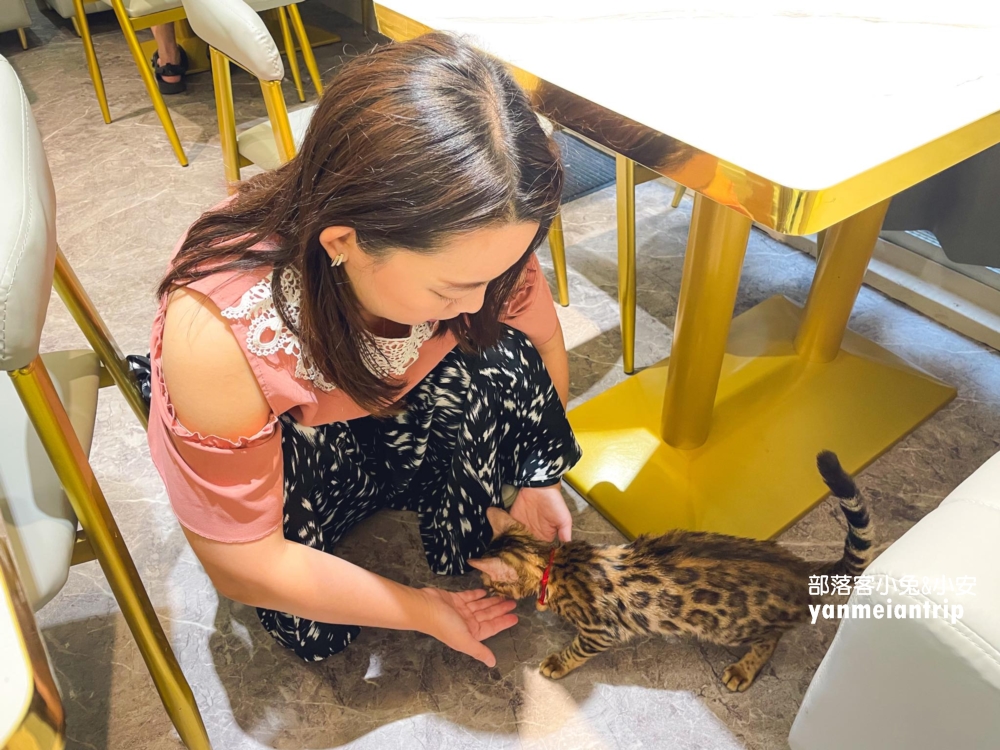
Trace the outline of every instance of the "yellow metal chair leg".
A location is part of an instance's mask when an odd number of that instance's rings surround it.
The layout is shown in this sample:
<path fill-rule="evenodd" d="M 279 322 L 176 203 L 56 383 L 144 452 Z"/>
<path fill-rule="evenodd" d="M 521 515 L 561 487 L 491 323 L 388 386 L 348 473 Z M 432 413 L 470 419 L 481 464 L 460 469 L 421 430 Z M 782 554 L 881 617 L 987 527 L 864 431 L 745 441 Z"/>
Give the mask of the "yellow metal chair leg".
<path fill-rule="evenodd" d="M 287 110 L 279 82 L 261 80 L 260 84 L 280 159 L 282 163 L 289 161 L 295 156 L 296 148 L 288 117 Z"/>
<path fill-rule="evenodd" d="M 25 29 L 23 28 L 18 28 L 17 31 L 20 42 L 23 50 L 28 50 L 28 44 Z"/>
<path fill-rule="evenodd" d="M 28 367 L 10 373 L 11 379 L 88 538 L 149 670 L 162 701 L 185 745 L 193 750 L 208 750 L 211 746 L 194 697 L 159 622 L 134 564 L 72 426 L 40 358 L 36 358 Z"/>
<path fill-rule="evenodd" d="M 150 62 L 146 59 L 122 0 L 110 0 L 129 48 L 138 68 L 155 111 L 160 120 L 176 156 L 181 166 L 188 166 L 188 161 L 168 109 L 158 88 Z"/>
<path fill-rule="evenodd" d="M 683 449 L 693 449 L 702 445 L 708 436 L 747 243 L 752 223 L 750 218 L 699 195 L 695 198 L 686 252 L 663 409 L 663 438 L 668 445 Z"/>
<path fill-rule="evenodd" d="M 850 314 L 860 290 L 890 201 L 885 200 L 834 226 L 828 231 L 795 343 L 796 351 L 805 359 L 815 362 L 831 362 L 840 351 Z"/>
<path fill-rule="evenodd" d="M 298 39 L 304 62 L 318 95 L 322 96 L 323 86 L 317 63 L 303 23 L 297 5 L 293 3 L 288 5 L 287 9 L 292 26 Z"/>
<path fill-rule="evenodd" d="M 618 289 L 623 361 L 623 369 L 628 375 L 634 371 L 636 304 L 635 196 L 635 162 L 621 155 L 616 155 L 617 226 L 618 258 Z"/>
<path fill-rule="evenodd" d="M 55 263 L 54 285 L 58 294 L 116 384 L 144 428 L 148 425 L 148 407 L 142 396 L 135 378 L 111 334 L 62 252 L 58 249 Z"/>
<path fill-rule="evenodd" d="M 218 119 L 225 176 L 232 189 L 241 177 L 232 88 L 230 62 L 227 57 L 214 48 L 210 48 L 211 64 Z"/>
<path fill-rule="evenodd" d="M 76 18 L 77 17 L 73 17 L 70 19 L 76 34 L 79 38 L 82 38 L 82 34 L 81 29 L 79 23 Z"/>
<path fill-rule="evenodd" d="M 560 212 L 553 219 L 548 234 L 548 239 L 557 283 L 558 301 L 560 305 L 565 307 L 569 305 L 569 297 L 566 254 L 565 250 L 563 226 Z"/>
<path fill-rule="evenodd" d="M 686 192 L 686 188 L 681 184 L 676 185 L 674 194 L 671 203 L 671 208 L 677 208 L 680 204 Z"/>
<path fill-rule="evenodd" d="M 105 123 L 110 124 L 111 118 L 102 76 L 94 48 L 84 7 L 82 0 L 73 0 L 75 14 L 73 18 L 74 25 L 82 40 L 88 69 Z"/>
<path fill-rule="evenodd" d="M 62 750 L 65 746 L 65 710 L 44 645 L 41 631 L 19 577 L 4 521 L 0 517 L 0 606 L 4 611 L 4 632 L 3 697 L 9 701 L 26 699 L 25 704 L 0 707 L 4 713 L 4 722 L 0 736 L 6 750 Z M 26 681 L 26 695 L 19 695 L 20 677 Z M 19 716 L 10 709 L 20 709 Z"/>
<path fill-rule="evenodd" d="M 294 43 L 289 25 L 286 8 L 282 7 L 275 10 L 277 10 L 283 43 L 300 103 L 306 100 L 304 91 Z"/>

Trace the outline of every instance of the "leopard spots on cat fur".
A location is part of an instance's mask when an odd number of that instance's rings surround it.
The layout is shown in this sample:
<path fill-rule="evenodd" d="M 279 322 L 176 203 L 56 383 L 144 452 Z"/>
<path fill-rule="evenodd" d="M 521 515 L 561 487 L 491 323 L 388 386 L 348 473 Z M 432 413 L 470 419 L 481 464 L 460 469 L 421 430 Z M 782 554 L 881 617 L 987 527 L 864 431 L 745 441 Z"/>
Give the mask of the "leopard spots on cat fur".
<path fill-rule="evenodd" d="M 833 454 L 821 454 L 817 461 L 823 478 L 840 499 L 849 527 L 843 558 L 819 567 L 805 561 L 771 541 L 761 541 L 718 534 L 675 530 L 659 536 L 642 536 L 627 545 L 598 546 L 579 540 L 556 547 L 549 573 L 545 602 L 537 608 L 552 610 L 578 627 L 578 635 L 568 647 L 544 660 L 540 669 L 546 677 L 560 678 L 605 649 L 643 634 L 686 635 L 725 646 L 748 648 L 744 656 L 724 672 L 722 679 L 729 690 L 746 690 L 771 655 L 783 632 L 809 619 L 808 577 L 820 570 L 859 574 L 871 559 L 872 530 L 865 502 Z M 537 596 L 550 556 L 550 546 L 533 538 L 525 528 L 498 509 L 490 509 L 491 521 L 501 528 L 484 559 L 469 562 L 483 573 L 484 584 L 496 594 L 514 598 Z"/>

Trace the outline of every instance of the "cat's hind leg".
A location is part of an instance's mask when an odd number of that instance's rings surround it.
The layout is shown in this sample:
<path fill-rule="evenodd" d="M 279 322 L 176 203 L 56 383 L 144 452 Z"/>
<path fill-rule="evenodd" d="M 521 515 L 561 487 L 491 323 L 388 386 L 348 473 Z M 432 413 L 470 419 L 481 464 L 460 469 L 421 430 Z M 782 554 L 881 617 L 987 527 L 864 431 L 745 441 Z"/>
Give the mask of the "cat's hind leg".
<path fill-rule="evenodd" d="M 543 660 L 540 666 L 540 671 L 543 676 L 552 679 L 559 679 L 586 662 L 592 657 L 608 649 L 614 642 L 612 638 L 605 634 L 579 632 L 571 644 L 560 652 L 552 654 Z"/>
<path fill-rule="evenodd" d="M 750 648 L 739 661 L 729 666 L 722 675 L 722 681 L 730 691 L 737 691 L 742 692 L 748 689 L 761 669 L 773 653 L 781 636 L 781 632 L 773 636 L 751 643 Z"/>

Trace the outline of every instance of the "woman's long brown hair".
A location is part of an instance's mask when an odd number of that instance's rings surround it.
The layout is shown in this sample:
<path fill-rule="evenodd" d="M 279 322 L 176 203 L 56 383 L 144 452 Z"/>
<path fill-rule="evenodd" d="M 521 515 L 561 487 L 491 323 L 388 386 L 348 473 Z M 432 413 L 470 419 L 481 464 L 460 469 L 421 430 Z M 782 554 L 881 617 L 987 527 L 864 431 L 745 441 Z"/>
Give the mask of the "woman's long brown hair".
<path fill-rule="evenodd" d="M 465 351 L 475 351 L 495 345 L 501 334 L 500 317 L 523 272 L 524 264 L 545 236 L 559 205 L 563 177 L 556 146 L 542 129 L 524 93 L 504 65 L 450 35 L 435 32 L 405 43 L 387 45 L 347 61 L 323 93 L 297 156 L 284 166 L 241 183 L 235 199 L 195 221 L 158 291 L 160 295 L 217 272 L 272 268 L 275 280 L 289 266 L 300 271 L 303 285 L 298 324 L 293 326 L 279 284 L 271 286 L 276 307 L 322 375 L 373 414 L 387 413 L 400 392 L 401 382 L 379 378 L 365 359 L 371 335 L 363 325 L 359 303 L 342 268 L 333 268 L 318 236 L 329 225 L 354 228 L 360 249 L 380 260 L 399 250 L 434 254 L 451 237 L 481 228 L 515 222 L 539 222 L 539 228 L 525 255 L 511 269 L 488 285 L 481 311 L 443 322 L 439 331 L 451 331 Z"/>

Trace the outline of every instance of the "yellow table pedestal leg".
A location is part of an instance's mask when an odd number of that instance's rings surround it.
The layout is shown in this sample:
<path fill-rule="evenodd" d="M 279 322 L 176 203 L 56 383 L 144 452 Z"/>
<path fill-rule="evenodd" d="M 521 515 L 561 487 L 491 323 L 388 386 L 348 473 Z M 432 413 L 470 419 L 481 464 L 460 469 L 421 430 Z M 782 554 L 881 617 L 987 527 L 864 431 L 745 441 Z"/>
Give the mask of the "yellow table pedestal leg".
<path fill-rule="evenodd" d="M 662 532 L 672 528 L 712 531 L 763 539 L 777 535 L 811 509 L 827 492 L 815 468 L 815 455 L 826 448 L 837 452 L 848 472 L 858 472 L 956 396 L 955 390 L 852 331 L 830 331 L 815 322 L 830 287 L 842 287 L 834 312 L 842 312 L 844 302 L 853 303 L 862 279 L 855 266 L 866 264 L 877 236 L 878 222 L 862 211 L 828 236 L 824 250 L 827 268 L 817 275 L 807 322 L 801 307 L 782 297 L 772 298 L 734 319 L 729 327 L 707 437 L 699 444 L 701 417 L 689 420 L 680 434 L 691 448 L 677 448 L 664 441 L 663 405 L 671 363 L 667 361 L 648 369 L 574 409 L 569 417 L 585 455 L 566 479 L 627 536 Z M 697 256 L 686 260 L 685 274 L 711 264 L 713 242 L 706 240 L 708 247 L 689 247 Z M 849 260 L 834 261 L 848 239 L 868 243 L 867 252 L 852 252 Z M 690 333 L 693 350 L 674 345 L 674 356 L 700 357 L 698 337 Z M 685 375 L 699 370 L 711 376 L 711 363 L 680 362 Z M 707 316 L 679 311 L 678 330 Z M 664 416 L 685 413 L 682 388 Z M 832 360 L 815 354 L 842 337 L 842 343 Z M 728 266 L 719 282 L 731 288 L 733 274 Z M 716 294 L 720 314 L 730 295 Z M 867 236 L 858 230 L 858 222 L 868 222 Z M 712 338 L 718 335 L 717 328 L 704 334 Z M 702 230 L 702 238 L 720 234 Z M 845 318 L 830 325 L 847 325 Z"/>

